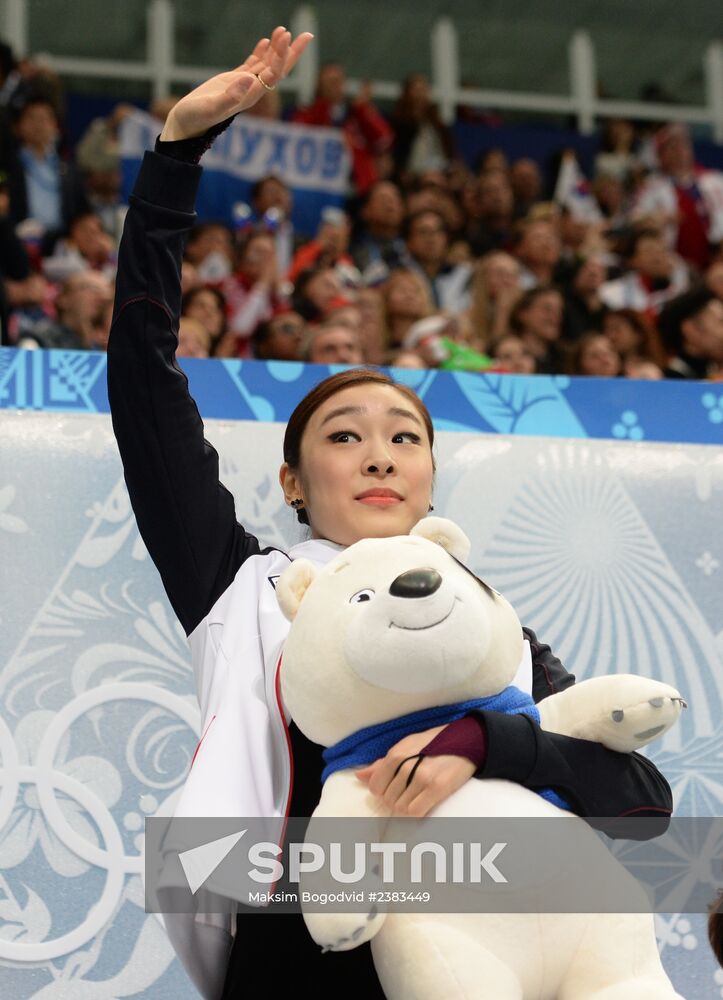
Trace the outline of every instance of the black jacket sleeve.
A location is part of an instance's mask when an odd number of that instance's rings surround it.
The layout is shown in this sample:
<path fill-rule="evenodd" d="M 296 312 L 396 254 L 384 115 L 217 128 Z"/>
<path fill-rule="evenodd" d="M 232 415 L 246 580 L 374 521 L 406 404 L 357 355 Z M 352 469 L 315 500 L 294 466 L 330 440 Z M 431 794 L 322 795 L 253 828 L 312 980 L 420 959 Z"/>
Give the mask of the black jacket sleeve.
<path fill-rule="evenodd" d="M 514 781 L 531 789 L 552 788 L 565 798 L 578 815 L 589 817 L 655 817 L 662 821 L 671 816 L 672 796 L 669 785 L 651 761 L 637 753 L 620 753 L 610 750 L 595 742 L 545 732 L 528 716 L 481 711 L 474 713 L 483 720 L 487 735 L 487 757 L 475 776 L 479 778 L 502 778 Z M 523 628 L 525 637 L 530 641 L 533 665 L 533 698 L 537 702 L 549 695 L 563 690 L 575 682 L 548 646 L 540 642 L 530 628 Z M 665 823 L 650 824 L 650 837 L 664 833 Z"/>
<path fill-rule="evenodd" d="M 0 344 L 5 345 L 10 343 L 8 329 L 9 305 L 7 299 L 5 280 L 22 281 L 26 279 L 30 273 L 29 261 L 24 246 L 15 233 L 13 224 L 9 216 L 0 217 Z"/>
<path fill-rule="evenodd" d="M 28 255 L 22 242 L 15 233 L 15 229 L 9 216 L 0 217 L 0 277 L 8 278 L 14 281 L 23 281 L 30 275 L 30 269 Z"/>
<path fill-rule="evenodd" d="M 195 220 L 194 203 L 202 168 L 153 152 L 146 152 L 135 186 L 120 243 L 113 322 L 108 347 L 108 392 L 113 423 L 131 501 L 142 537 L 160 574 L 171 605 L 188 635 L 200 622 L 233 579 L 243 560 L 260 551 L 257 539 L 237 524 L 232 495 L 219 481 L 217 452 L 204 438 L 203 423 L 175 357 L 181 300 L 181 262 L 186 237 Z"/>

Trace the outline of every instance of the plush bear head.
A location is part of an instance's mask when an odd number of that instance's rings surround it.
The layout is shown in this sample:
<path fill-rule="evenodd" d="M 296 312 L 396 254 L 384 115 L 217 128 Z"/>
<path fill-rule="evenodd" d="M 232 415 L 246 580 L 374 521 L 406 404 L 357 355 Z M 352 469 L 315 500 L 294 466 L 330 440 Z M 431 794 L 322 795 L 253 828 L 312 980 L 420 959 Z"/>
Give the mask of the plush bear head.
<path fill-rule="evenodd" d="M 283 572 L 276 586 L 281 609 L 292 624 L 284 648 L 280 682 L 284 703 L 302 732 L 315 742 L 328 747 L 363 728 L 424 709 L 495 695 L 510 685 L 521 659 L 523 638 L 520 623 L 510 603 L 462 565 L 469 553 L 469 541 L 455 523 L 439 517 L 422 519 L 408 536 L 360 540 L 319 570 L 306 560 L 296 560 Z"/>

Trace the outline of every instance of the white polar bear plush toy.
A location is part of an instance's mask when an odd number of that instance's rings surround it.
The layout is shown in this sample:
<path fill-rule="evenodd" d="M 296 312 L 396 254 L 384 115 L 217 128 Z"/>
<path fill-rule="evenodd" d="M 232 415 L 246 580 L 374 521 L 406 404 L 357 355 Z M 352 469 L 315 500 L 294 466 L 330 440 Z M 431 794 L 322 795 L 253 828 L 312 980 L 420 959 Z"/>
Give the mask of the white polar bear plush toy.
<path fill-rule="evenodd" d="M 409 536 L 358 541 L 319 570 L 305 560 L 294 561 L 277 582 L 279 606 L 292 623 L 283 652 L 281 687 L 284 704 L 300 729 L 311 740 L 328 748 L 369 727 L 431 708 L 497 695 L 509 687 L 523 655 L 523 634 L 512 605 L 464 568 L 470 541 L 451 521 L 433 516 L 418 523 Z M 394 1000 L 682 1000 L 662 969 L 650 913 L 603 914 L 525 913 L 377 913 L 304 913 L 312 938 L 326 950 L 348 950 L 369 939 L 384 994 Z M 621 753 L 638 749 L 673 726 L 685 704 L 678 692 L 665 684 L 629 675 L 616 675 L 584 681 L 539 702 L 540 724 L 547 731 L 597 741 Z M 532 791 L 509 781 L 471 779 L 429 813 L 433 817 L 565 816 L 580 827 L 580 836 L 596 837 L 587 824 Z M 390 814 L 350 767 L 330 773 L 312 817 L 378 817 Z"/>

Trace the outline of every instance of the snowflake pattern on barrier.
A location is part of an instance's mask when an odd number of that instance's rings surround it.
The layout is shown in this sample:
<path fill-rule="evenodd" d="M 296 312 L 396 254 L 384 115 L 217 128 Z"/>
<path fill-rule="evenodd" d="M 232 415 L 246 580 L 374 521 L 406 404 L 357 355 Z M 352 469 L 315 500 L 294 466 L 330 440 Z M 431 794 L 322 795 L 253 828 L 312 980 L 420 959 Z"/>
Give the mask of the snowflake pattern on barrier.
<path fill-rule="evenodd" d="M 696 564 L 703 573 L 707 576 L 711 576 L 720 566 L 720 561 L 713 557 L 709 550 L 705 550 L 696 561 Z"/>
<path fill-rule="evenodd" d="M 717 396 L 711 392 L 705 392 L 701 398 L 701 403 L 706 410 L 710 423 L 718 425 L 723 423 L 723 395 Z"/>
<path fill-rule="evenodd" d="M 611 429 L 612 436 L 618 439 L 627 439 L 633 441 L 640 441 L 644 439 L 645 435 L 644 430 L 639 426 L 637 413 L 635 411 L 627 410 L 620 415 L 619 421 L 614 424 Z"/>

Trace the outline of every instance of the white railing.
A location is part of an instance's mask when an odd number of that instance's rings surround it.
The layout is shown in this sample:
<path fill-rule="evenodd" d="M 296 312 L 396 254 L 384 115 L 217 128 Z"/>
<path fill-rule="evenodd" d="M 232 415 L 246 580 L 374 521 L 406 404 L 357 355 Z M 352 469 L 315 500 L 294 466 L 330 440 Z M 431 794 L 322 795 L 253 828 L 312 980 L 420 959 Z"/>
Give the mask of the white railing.
<path fill-rule="evenodd" d="M 430 37 L 433 91 L 444 121 L 453 121 L 457 104 L 482 108 L 552 113 L 574 116 L 580 133 L 589 134 L 594 130 L 596 118 L 619 116 L 644 120 L 666 120 L 709 125 L 715 141 L 723 143 L 723 41 L 714 39 L 707 47 L 703 61 L 706 101 L 701 107 L 599 99 L 594 45 L 589 34 L 581 29 L 572 35 L 568 48 L 570 93 L 561 96 L 461 87 L 457 31 L 451 18 L 443 17 L 436 22 Z M 80 76 L 143 80 L 150 81 L 153 97 L 166 97 L 174 83 L 193 84 L 219 71 L 220 67 L 176 65 L 175 61 L 174 8 L 172 0 L 150 0 L 147 10 L 147 34 L 146 59 L 142 62 L 65 57 L 44 54 L 47 61 L 58 73 Z M 28 0 L 4 0 L 3 34 L 17 54 L 26 55 L 28 38 Z M 290 78 L 283 82 L 282 89 L 294 93 L 299 102 L 307 102 L 312 96 L 317 75 L 319 44 L 310 49 Z M 296 9 L 291 25 L 294 33 L 309 29 L 319 40 L 319 27 L 314 7 L 304 3 Z M 381 98 L 396 98 L 401 87 L 397 81 L 374 81 L 374 93 Z M 349 79 L 348 92 L 355 93 L 360 81 Z"/>

